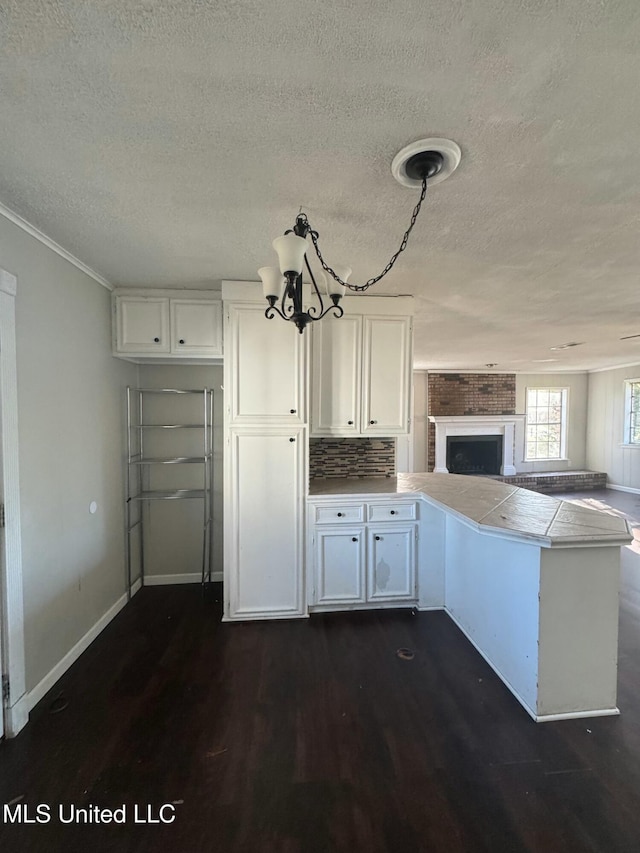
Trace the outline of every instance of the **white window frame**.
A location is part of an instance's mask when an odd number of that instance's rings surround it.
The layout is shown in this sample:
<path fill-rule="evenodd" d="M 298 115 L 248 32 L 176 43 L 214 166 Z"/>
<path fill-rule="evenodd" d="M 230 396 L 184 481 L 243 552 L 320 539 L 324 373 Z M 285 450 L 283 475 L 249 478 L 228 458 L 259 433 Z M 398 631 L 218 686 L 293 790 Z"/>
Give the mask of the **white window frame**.
<path fill-rule="evenodd" d="M 623 444 L 632 447 L 640 447 L 640 441 L 632 441 L 631 419 L 633 392 L 633 387 L 638 385 L 638 404 L 640 408 L 640 378 L 633 379 L 628 379 L 624 381 L 625 390 L 624 397 L 625 402 L 624 411 L 623 438 Z"/>
<path fill-rule="evenodd" d="M 552 461 L 562 461 L 567 459 L 567 440 L 568 426 L 567 428 L 569 405 L 569 388 L 562 386 L 528 386 L 525 390 L 525 407 L 526 415 L 524 449 L 524 461 L 529 462 Z M 549 391 L 562 393 L 561 412 L 560 449 L 559 456 L 535 457 L 530 457 L 527 450 L 528 446 L 529 410 L 529 391 Z"/>

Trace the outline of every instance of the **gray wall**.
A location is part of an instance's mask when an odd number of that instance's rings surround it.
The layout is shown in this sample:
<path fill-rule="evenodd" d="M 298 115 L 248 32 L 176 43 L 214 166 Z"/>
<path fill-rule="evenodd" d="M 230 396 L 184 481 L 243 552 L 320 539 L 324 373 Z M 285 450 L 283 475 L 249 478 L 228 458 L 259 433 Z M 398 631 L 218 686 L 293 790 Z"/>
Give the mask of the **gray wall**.
<path fill-rule="evenodd" d="M 203 507 L 201 500 L 155 501 L 145 507 L 145 568 L 148 576 L 200 574 L 202 555 Z M 222 454 L 223 450 L 222 426 L 223 418 L 223 366 L 157 365 L 142 365 L 140 369 L 140 385 L 145 388 L 214 389 L 214 433 L 213 438 L 214 460 L 214 490 L 212 544 L 213 571 L 222 573 L 223 489 Z M 145 451 L 147 456 L 196 455 L 202 452 L 202 432 L 198 430 L 149 431 Z M 202 401 L 201 397 L 169 396 L 147 397 L 150 418 L 157 417 L 156 422 L 200 422 L 202 418 Z M 149 473 L 156 488 L 202 488 L 201 465 L 155 466 Z"/>
<path fill-rule="evenodd" d="M 587 464 L 592 469 L 606 472 L 610 483 L 629 488 L 640 489 L 640 447 L 623 447 L 624 393 L 624 379 L 640 378 L 640 364 L 630 367 L 589 374 L 589 392 L 587 454 Z"/>
<path fill-rule="evenodd" d="M 584 469 L 587 465 L 586 452 L 588 387 L 588 373 L 544 373 L 540 374 L 516 374 L 516 412 L 521 414 L 526 412 L 526 388 L 543 387 L 568 387 L 568 404 L 567 461 L 524 462 L 524 446 L 517 447 L 515 464 L 518 472 L 536 472 Z"/>
<path fill-rule="evenodd" d="M 23 564 L 24 580 L 26 665 L 27 689 L 32 689 L 124 593 L 123 478 L 122 454 L 123 388 L 136 382 L 137 367 L 111 357 L 110 292 L 5 218 L 0 217 L 0 266 L 17 276 L 16 320 Z M 89 503 L 95 499 L 99 508 L 95 515 L 89 514 Z"/>

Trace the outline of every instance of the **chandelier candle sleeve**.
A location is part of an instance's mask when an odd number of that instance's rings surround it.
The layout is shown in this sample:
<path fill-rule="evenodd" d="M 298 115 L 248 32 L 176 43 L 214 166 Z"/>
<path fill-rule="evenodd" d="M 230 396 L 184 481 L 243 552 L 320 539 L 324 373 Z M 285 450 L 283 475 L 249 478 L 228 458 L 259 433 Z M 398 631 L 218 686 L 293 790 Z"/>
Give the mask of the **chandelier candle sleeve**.
<path fill-rule="evenodd" d="M 344 296 L 346 288 L 345 286 L 352 272 L 351 268 L 347 266 L 335 265 L 334 267 L 334 271 L 341 282 L 331 276 L 327 280 L 328 293 L 331 297 L 336 296 L 340 298 Z"/>
<path fill-rule="evenodd" d="M 302 271 L 307 245 L 306 239 L 291 232 L 275 239 L 272 245 L 278 255 L 280 266 L 280 270 L 283 275 L 291 274 L 300 275 Z"/>
<path fill-rule="evenodd" d="M 272 296 L 276 301 L 282 299 L 285 283 L 284 277 L 278 268 L 274 267 L 263 267 L 258 270 L 258 274 L 262 280 L 264 297 L 268 300 Z"/>

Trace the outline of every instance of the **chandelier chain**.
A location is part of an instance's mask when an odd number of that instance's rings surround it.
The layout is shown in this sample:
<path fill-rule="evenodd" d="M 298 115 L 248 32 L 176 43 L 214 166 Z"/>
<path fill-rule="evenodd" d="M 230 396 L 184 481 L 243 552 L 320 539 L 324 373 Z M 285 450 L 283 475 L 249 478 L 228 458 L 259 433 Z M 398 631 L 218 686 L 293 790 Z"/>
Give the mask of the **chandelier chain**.
<path fill-rule="evenodd" d="M 378 275 L 370 279 L 365 284 L 360 285 L 344 282 L 324 260 L 318 242 L 318 233 L 311 228 L 306 214 L 302 213 L 298 216 L 309 226 L 308 233 L 312 241 L 322 268 L 338 282 L 352 291 L 363 292 L 383 278 L 393 267 L 398 257 L 406 248 L 410 235 L 418 216 L 427 191 L 427 178 L 423 177 L 420 198 L 413 211 L 409 226 L 404 234 L 398 250 L 394 253 L 385 267 Z"/>

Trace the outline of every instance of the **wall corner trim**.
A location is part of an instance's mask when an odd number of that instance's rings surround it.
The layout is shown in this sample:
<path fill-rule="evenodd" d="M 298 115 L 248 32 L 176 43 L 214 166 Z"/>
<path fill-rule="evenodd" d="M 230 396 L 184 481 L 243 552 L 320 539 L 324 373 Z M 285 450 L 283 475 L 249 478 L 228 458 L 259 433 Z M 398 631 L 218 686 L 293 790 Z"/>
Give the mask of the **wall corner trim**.
<path fill-rule="evenodd" d="M 17 294 L 17 277 L 14 275 L 0 268 L 0 291 L 14 298 Z"/>
<path fill-rule="evenodd" d="M 102 276 L 48 236 L 1 202 L 0 203 L 0 214 L 27 233 L 36 239 L 98 283 L 110 291 L 114 289 L 112 284 L 108 280 Z"/>

